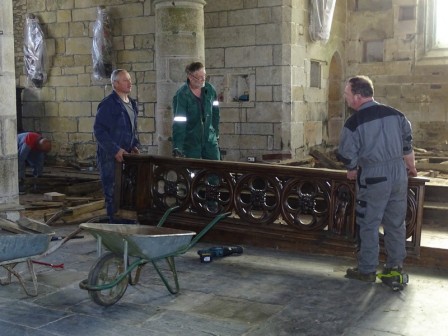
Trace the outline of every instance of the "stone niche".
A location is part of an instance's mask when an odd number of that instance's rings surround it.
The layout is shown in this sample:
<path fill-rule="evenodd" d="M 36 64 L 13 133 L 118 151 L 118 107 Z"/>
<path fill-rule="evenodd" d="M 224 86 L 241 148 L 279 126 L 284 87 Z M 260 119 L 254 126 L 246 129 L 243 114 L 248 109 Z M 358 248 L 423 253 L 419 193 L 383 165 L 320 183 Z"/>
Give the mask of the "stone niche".
<path fill-rule="evenodd" d="M 219 99 L 223 106 L 230 106 L 243 104 L 253 106 L 255 99 L 255 73 L 248 71 L 247 72 L 215 73 L 209 75 L 209 81 L 215 88 Z"/>

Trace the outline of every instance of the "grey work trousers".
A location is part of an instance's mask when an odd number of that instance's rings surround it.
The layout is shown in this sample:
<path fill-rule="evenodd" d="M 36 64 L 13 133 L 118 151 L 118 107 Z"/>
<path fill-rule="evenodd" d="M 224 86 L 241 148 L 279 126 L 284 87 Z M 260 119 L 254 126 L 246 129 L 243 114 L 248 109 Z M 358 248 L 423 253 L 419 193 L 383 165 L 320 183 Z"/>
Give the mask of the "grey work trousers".
<path fill-rule="evenodd" d="M 387 256 L 386 267 L 402 266 L 406 255 L 406 229 L 405 222 L 407 206 L 408 177 L 404 163 L 402 159 L 397 159 L 391 161 L 367 167 L 363 167 L 359 170 L 358 175 L 356 209 L 356 222 L 359 228 L 360 244 L 358 254 L 358 268 L 361 273 L 368 273 L 375 272 L 379 262 L 379 229 L 382 224 L 384 231 L 384 239 Z"/>

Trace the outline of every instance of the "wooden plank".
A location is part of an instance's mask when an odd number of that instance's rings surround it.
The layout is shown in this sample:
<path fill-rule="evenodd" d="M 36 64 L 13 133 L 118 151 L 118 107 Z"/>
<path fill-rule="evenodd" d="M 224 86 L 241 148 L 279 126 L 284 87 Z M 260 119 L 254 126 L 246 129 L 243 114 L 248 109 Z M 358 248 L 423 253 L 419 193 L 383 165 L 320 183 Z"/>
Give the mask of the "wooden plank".
<path fill-rule="evenodd" d="M 422 163 L 418 162 L 416 164 L 417 171 L 428 171 L 432 170 L 433 171 L 437 171 L 445 173 L 448 173 L 448 164 L 427 163 Z"/>
<path fill-rule="evenodd" d="M 82 195 L 91 193 L 102 189 L 102 185 L 100 180 L 96 180 L 94 181 L 78 183 L 74 185 L 66 186 L 65 189 L 65 193 L 69 195 Z"/>
<path fill-rule="evenodd" d="M 17 223 L 10 221 L 6 219 L 0 218 L 0 228 L 7 231 L 14 233 L 30 233 L 30 232 L 20 227 Z"/>
<path fill-rule="evenodd" d="M 429 157 L 428 160 L 429 163 L 440 163 L 448 161 L 448 157 Z"/>
<path fill-rule="evenodd" d="M 47 208 L 54 207 L 60 207 L 64 205 L 64 202 L 48 201 L 36 201 L 29 204 L 33 207 Z"/>
<path fill-rule="evenodd" d="M 54 231 L 51 227 L 46 224 L 36 220 L 30 218 L 24 217 L 23 217 L 18 220 L 17 219 L 17 223 L 21 228 L 31 230 L 40 233 L 45 233 L 49 234 L 53 233 L 54 235 Z"/>
<path fill-rule="evenodd" d="M 101 209 L 92 211 L 87 213 L 79 214 L 77 216 L 67 215 L 62 217 L 63 222 L 68 225 L 77 224 L 81 223 L 86 222 L 92 219 L 92 218 L 106 216 L 106 210 L 107 209 L 103 208 Z"/>
<path fill-rule="evenodd" d="M 97 201 L 73 207 L 69 207 L 68 210 L 70 211 L 68 216 L 74 217 L 97 210 L 101 209 L 105 207 L 105 202 L 104 200 L 100 200 L 98 201 Z M 64 218 L 66 217 L 65 215 Z"/>

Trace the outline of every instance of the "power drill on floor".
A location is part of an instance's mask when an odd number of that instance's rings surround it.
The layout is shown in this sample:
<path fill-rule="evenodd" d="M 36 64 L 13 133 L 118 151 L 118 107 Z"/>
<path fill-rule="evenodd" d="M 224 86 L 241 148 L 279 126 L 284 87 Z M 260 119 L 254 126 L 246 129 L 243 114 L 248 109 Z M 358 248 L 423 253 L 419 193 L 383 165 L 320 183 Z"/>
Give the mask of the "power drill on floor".
<path fill-rule="evenodd" d="M 240 246 L 222 246 L 218 247 L 213 247 L 206 249 L 202 249 L 197 252 L 200 257 L 200 261 L 203 263 L 207 263 L 212 262 L 214 258 L 219 258 L 228 256 L 233 255 L 241 255 L 243 252 L 243 248 Z"/>
<path fill-rule="evenodd" d="M 402 290 L 407 283 L 409 282 L 409 278 L 408 274 L 399 272 L 400 271 L 394 270 L 389 271 L 391 272 L 385 273 L 378 273 L 377 276 L 384 284 L 390 287 L 394 290 Z"/>

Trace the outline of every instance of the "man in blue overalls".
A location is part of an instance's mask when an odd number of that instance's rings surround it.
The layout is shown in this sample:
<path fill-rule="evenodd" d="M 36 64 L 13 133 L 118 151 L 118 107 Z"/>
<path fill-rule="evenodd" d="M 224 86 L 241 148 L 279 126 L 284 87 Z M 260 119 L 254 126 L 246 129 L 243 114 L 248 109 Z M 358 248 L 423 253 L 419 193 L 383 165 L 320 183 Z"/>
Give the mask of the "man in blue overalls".
<path fill-rule="evenodd" d="M 387 256 L 384 273 L 394 270 L 401 272 L 406 254 L 405 244 L 406 238 L 405 220 L 407 205 L 408 176 L 417 176 L 412 141 L 412 132 L 410 123 L 403 113 L 391 107 L 380 104 L 373 99 L 374 89 L 372 81 L 367 76 L 357 76 L 352 78 L 347 82 L 344 93 L 348 106 L 355 110 L 354 114 L 348 118 L 341 133 L 338 156 L 347 169 L 347 177 L 351 180 L 357 180 L 356 210 L 356 220 L 359 230 L 360 242 L 357 267 L 348 269 L 346 273 L 347 278 L 370 282 L 375 282 L 379 255 L 379 230 L 381 224 L 384 228 L 384 237 Z"/>
<path fill-rule="evenodd" d="M 128 96 L 132 87 L 131 78 L 128 72 L 122 69 L 115 69 L 111 75 L 111 83 L 113 88 L 113 92 L 101 101 L 98 107 L 94 125 L 94 134 L 97 141 L 97 157 L 106 205 L 107 214 L 109 218 L 109 222 L 113 223 L 115 210 L 114 203 L 115 162 L 123 162 L 123 154 L 135 153 L 139 154 L 139 143 L 136 136 L 138 111 L 136 101 Z"/>

